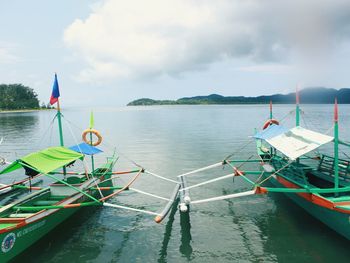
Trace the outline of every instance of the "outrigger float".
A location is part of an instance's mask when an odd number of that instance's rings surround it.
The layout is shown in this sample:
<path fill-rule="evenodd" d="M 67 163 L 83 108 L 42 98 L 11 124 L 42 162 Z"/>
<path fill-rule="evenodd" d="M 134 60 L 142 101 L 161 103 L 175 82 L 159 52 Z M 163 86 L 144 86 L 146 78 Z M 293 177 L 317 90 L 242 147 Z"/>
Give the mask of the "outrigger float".
<path fill-rule="evenodd" d="M 62 127 L 63 116 L 60 109 L 58 83 L 56 73 L 50 104 L 57 103 L 57 111 L 55 118 L 58 122 L 60 146 L 48 148 L 25 156 L 10 163 L 4 161 L 7 166 L 1 171 L 0 175 L 10 173 L 23 168 L 28 178 L 6 185 L 0 186 L 0 191 L 4 189 L 12 191 L 22 189 L 29 190 L 29 194 L 15 201 L 0 207 L 0 262 L 7 262 L 16 257 L 60 224 L 84 207 L 103 206 L 120 209 L 124 209 L 156 216 L 156 221 L 160 222 L 165 218 L 177 196 L 179 187 L 176 181 L 167 178 L 153 173 L 139 166 L 129 171 L 112 171 L 119 157 L 115 153 L 106 159 L 106 163 L 95 169 L 94 156 L 102 152 L 97 146 L 102 142 L 102 136 L 93 127 L 93 115 L 91 115 L 89 128 L 83 132 L 83 142 L 68 148 L 64 146 Z M 106 202 L 126 190 L 129 190 L 155 198 L 160 199 L 167 202 L 165 207 L 160 213 L 109 202 Z M 141 174 L 147 174 L 175 184 L 174 192 L 169 199 L 131 187 L 133 183 L 139 178 Z M 27 182 L 40 177 L 48 177 L 53 182 L 47 187 L 38 187 L 31 185 L 23 185 Z M 135 174 L 124 186 L 114 186 L 113 180 L 125 174 Z M 82 162 L 83 172 L 69 171 L 69 167 L 75 162 Z M 86 161 L 86 155 L 91 157 L 91 170 L 89 173 Z M 93 135 L 97 136 L 97 141 L 93 142 Z"/>

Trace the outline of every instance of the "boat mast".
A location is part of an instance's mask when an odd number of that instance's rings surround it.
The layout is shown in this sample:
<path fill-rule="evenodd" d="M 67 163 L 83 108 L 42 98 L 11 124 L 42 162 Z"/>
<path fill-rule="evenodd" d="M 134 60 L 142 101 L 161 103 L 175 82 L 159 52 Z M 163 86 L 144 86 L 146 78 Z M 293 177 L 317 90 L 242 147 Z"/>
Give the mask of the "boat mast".
<path fill-rule="evenodd" d="M 299 94 L 298 87 L 297 85 L 296 92 L 296 126 L 300 126 L 300 114 L 299 101 L 300 103 L 299 98 Z"/>
<path fill-rule="evenodd" d="M 57 102 L 57 111 L 56 116 L 57 116 L 59 132 L 60 146 L 64 146 L 63 133 L 62 124 L 61 115 L 62 117 L 61 111 L 59 97 L 59 91 L 58 91 Z M 57 86 L 57 91 L 58 89 L 59 90 L 58 85 L 57 74 L 55 73 L 54 87 Z M 63 166 L 63 173 L 65 177 L 66 175 L 66 168 L 67 167 Z"/>
<path fill-rule="evenodd" d="M 337 98 L 335 99 L 334 112 L 334 182 L 335 180 L 334 185 L 335 189 L 338 189 L 339 187 L 339 171 L 338 162 L 339 164 L 338 155 L 339 136 L 338 127 L 338 107 Z"/>
<path fill-rule="evenodd" d="M 270 120 L 274 119 L 273 118 L 273 111 L 272 104 L 272 100 L 270 100 Z M 272 155 L 273 151 L 273 147 L 270 147 L 270 152 Z"/>
<path fill-rule="evenodd" d="M 60 146 L 64 146 L 63 133 L 62 127 L 61 114 L 59 99 L 57 101 L 57 113 L 56 115 L 58 120 L 59 136 L 60 142 Z"/>
<path fill-rule="evenodd" d="M 94 125 L 94 120 L 93 111 L 91 111 L 90 118 L 90 123 L 89 127 L 91 131 L 92 130 Z M 95 171 L 94 162 L 94 157 L 92 153 L 91 157 L 92 173 L 93 176 L 94 174 L 94 169 Z M 90 144 L 91 146 L 93 145 L 92 138 L 93 140 L 92 136 L 92 132 L 90 132 Z"/>

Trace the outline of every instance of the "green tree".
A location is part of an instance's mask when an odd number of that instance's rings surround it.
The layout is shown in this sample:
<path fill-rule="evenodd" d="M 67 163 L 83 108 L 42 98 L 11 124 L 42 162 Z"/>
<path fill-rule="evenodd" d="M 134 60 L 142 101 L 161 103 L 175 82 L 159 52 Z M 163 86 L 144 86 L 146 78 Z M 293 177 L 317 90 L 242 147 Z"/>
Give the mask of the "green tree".
<path fill-rule="evenodd" d="M 4 84 L 0 84 L 0 110 L 7 110 L 30 109 L 35 109 L 39 108 L 39 101 L 36 94 L 34 90 L 21 84 L 10 84 L 8 85 Z"/>

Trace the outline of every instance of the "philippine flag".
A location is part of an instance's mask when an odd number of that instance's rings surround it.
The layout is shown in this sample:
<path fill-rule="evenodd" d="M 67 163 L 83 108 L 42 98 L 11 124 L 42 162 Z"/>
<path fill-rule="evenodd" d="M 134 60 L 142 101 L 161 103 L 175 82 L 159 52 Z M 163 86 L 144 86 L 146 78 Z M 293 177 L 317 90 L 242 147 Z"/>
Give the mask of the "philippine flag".
<path fill-rule="evenodd" d="M 52 105 L 57 102 L 59 97 L 60 97 L 59 88 L 57 77 L 57 75 L 55 72 L 55 77 L 53 87 L 52 94 L 50 100 L 50 104 Z"/>

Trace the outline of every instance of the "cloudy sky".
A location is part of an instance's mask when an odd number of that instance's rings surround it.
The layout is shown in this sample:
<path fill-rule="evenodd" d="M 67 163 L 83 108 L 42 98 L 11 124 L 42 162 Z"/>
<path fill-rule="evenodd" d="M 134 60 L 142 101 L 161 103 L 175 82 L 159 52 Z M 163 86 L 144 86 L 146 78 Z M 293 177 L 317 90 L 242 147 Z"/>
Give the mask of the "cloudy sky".
<path fill-rule="evenodd" d="M 324 86 L 336 88 L 350 87 L 349 65 L 350 61 L 350 1 L 332 0 L 244 0 L 127 0 L 73 0 L 48 1 L 44 0 L 21 1 L 17 0 L 0 0 L 0 83 L 22 83 L 35 89 L 41 100 L 47 102 L 51 92 L 54 71 L 58 73 L 63 104 L 68 106 L 95 105 L 123 105 L 136 98 L 147 97 L 158 99 L 174 99 L 179 97 L 211 94 L 255 96 L 265 94 L 292 92 L 297 84 L 304 86 Z"/>

